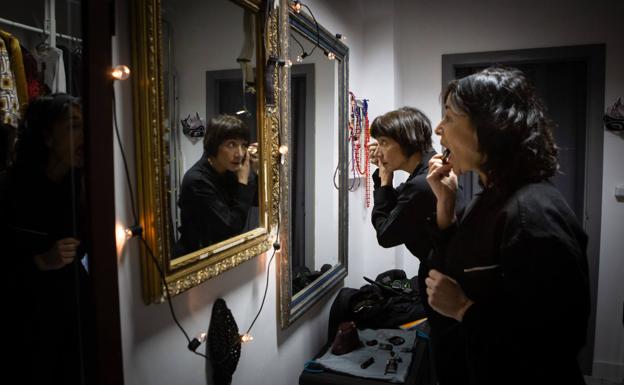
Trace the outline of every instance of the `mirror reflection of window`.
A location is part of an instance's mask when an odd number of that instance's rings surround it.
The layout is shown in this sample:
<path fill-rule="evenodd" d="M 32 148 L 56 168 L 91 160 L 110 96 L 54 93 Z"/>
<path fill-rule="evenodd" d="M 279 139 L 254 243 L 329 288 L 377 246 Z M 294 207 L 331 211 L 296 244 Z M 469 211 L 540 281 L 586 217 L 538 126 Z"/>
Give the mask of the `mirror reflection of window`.
<path fill-rule="evenodd" d="M 91 300 L 88 266 L 88 215 L 86 204 L 84 165 L 88 155 L 85 150 L 85 133 L 82 96 L 83 77 L 81 1 L 77 0 L 31 0 L 26 4 L 3 4 L 0 25 L 0 121 L 2 125 L 0 167 L 0 240 L 10 281 L 7 287 L 18 287 L 16 307 L 12 307 L 9 330 L 21 340 L 11 353 L 27 365 L 20 382 L 43 384 L 77 384 L 91 382 L 93 325 L 90 318 Z M 43 29 L 46 5 L 55 7 L 48 17 L 55 20 Z"/>
<path fill-rule="evenodd" d="M 259 227 L 258 192 L 258 163 L 259 155 L 256 112 L 256 28 L 254 15 L 229 0 L 210 1 L 188 0 L 184 1 L 164 0 L 162 4 L 163 58 L 166 132 L 165 143 L 170 152 L 168 172 L 171 240 L 173 259 L 219 243 Z"/>
<path fill-rule="evenodd" d="M 334 172 L 338 163 L 339 144 L 338 139 L 338 64 L 336 60 L 329 60 L 324 51 L 298 32 L 291 30 L 289 46 L 289 57 L 294 59 L 306 52 L 304 60 L 291 66 L 291 123 L 291 177 L 291 245 L 292 293 L 297 293 L 317 279 L 326 271 L 338 263 L 339 207 L 339 194 L 334 185 Z"/>

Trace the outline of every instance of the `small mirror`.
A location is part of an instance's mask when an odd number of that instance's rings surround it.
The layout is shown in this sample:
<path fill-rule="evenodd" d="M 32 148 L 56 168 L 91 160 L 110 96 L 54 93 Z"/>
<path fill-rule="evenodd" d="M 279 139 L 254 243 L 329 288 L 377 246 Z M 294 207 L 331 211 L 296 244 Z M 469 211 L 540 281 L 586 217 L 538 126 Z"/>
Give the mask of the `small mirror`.
<path fill-rule="evenodd" d="M 288 326 L 341 280 L 347 273 L 347 225 L 346 160 L 347 130 L 346 121 L 347 67 L 348 49 L 344 44 L 306 15 L 291 13 L 288 41 L 288 56 L 293 62 L 290 73 L 287 101 L 289 105 L 288 134 L 289 141 L 287 185 L 289 193 L 282 209 L 288 213 L 288 225 L 281 236 L 288 239 L 286 251 L 281 254 L 288 269 L 287 274 L 282 273 L 281 281 L 282 309 L 282 327 Z"/>

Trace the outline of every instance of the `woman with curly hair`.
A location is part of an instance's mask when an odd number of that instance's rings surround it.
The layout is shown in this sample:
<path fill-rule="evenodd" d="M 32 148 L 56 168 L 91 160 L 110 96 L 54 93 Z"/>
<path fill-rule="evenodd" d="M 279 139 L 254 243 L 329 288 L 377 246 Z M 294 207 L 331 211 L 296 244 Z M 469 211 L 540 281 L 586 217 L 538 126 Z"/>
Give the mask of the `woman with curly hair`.
<path fill-rule="evenodd" d="M 546 116 L 544 107 L 521 71 L 505 68 L 488 68 L 476 74 L 451 82 L 443 93 L 445 115 L 435 131 L 441 138 L 441 144 L 451 151 L 446 160 L 439 155 L 431 159 L 427 179 L 437 199 L 436 220 L 440 233 L 437 242 L 443 253 L 443 271 L 433 269 L 426 280 L 429 304 L 438 312 L 458 321 L 448 333 L 454 334 L 453 345 L 462 355 L 457 355 L 450 366 L 468 370 L 463 383 L 480 384 L 505 384 L 550 383 L 583 384 L 584 380 L 577 362 L 577 355 L 584 344 L 590 305 L 586 251 L 587 237 L 562 195 L 549 180 L 558 171 L 557 148 L 553 140 L 552 123 Z M 454 215 L 457 175 L 470 171 L 478 173 L 483 190 L 471 203 L 460 219 Z"/>

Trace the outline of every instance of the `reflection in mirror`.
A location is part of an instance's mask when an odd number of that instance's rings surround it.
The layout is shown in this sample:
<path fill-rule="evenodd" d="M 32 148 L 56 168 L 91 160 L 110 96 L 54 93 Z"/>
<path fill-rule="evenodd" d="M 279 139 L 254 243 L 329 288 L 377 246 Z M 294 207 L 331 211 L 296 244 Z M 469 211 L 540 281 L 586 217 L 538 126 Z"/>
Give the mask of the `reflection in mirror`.
<path fill-rule="evenodd" d="M 338 263 L 339 229 L 339 192 L 333 183 L 334 173 L 339 161 L 338 108 L 338 60 L 329 60 L 322 49 L 315 47 L 315 43 L 294 30 L 290 30 L 289 57 L 294 58 L 304 52 L 308 54 L 302 64 L 296 64 L 291 67 L 290 93 L 291 155 L 291 226 L 292 240 L 291 265 L 292 291 L 293 295 L 312 283 L 325 272 Z"/>
<path fill-rule="evenodd" d="M 296 62 L 290 69 L 287 90 L 283 91 L 280 102 L 288 107 L 289 116 L 285 121 L 283 134 L 287 139 L 290 150 L 283 166 L 283 190 L 281 210 L 288 215 L 279 235 L 284 246 L 280 254 L 280 305 L 281 327 L 287 327 L 325 296 L 347 275 L 348 253 L 347 147 L 348 141 L 347 110 L 348 70 L 348 47 L 306 13 L 296 13 L 291 10 L 285 20 L 285 32 L 281 36 L 281 46 L 289 48 L 283 55 Z"/>
<path fill-rule="evenodd" d="M 255 63 L 256 31 L 254 14 L 228 0 L 207 1 L 193 0 L 162 0 L 162 46 L 165 105 L 165 146 L 169 153 L 168 185 L 170 208 L 170 231 L 171 257 L 177 258 L 219 243 L 259 227 L 258 192 L 258 173 L 259 157 Z"/>
<path fill-rule="evenodd" d="M 19 357 L 21 382 L 43 384 L 77 384 L 90 382 L 90 355 L 95 348 L 90 344 L 93 325 L 90 321 L 91 299 L 88 266 L 88 214 L 85 199 L 85 129 L 83 125 L 82 78 L 83 71 L 81 1 L 61 1 L 30 0 L 19 3 L 3 2 L 0 24 L 0 137 L 0 239 L 5 270 L 9 279 L 6 286 L 17 288 L 7 327 L 20 340 L 17 345 L 9 345 L 13 356 Z M 42 30 L 40 22 L 46 18 L 46 31 Z M 51 4 L 55 13 L 48 14 Z"/>

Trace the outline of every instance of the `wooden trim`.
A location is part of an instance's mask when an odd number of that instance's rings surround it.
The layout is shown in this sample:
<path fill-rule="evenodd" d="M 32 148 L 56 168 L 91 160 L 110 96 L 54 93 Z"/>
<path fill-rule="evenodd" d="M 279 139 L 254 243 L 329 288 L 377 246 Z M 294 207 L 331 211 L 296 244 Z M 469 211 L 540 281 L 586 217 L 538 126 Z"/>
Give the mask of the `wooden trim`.
<path fill-rule="evenodd" d="M 112 59 L 111 39 L 114 14 L 114 0 L 86 1 L 82 3 L 82 18 L 83 22 L 85 73 L 83 93 L 84 103 L 85 138 L 88 156 L 86 164 L 86 187 L 88 212 L 90 285 L 93 295 L 93 311 L 95 326 L 95 352 L 86 352 L 94 355 L 93 373 L 88 373 L 88 378 L 92 378 L 96 384 L 123 384 L 123 370 L 119 305 L 115 231 L 113 134 L 112 109 L 112 80 L 109 75 Z"/>

